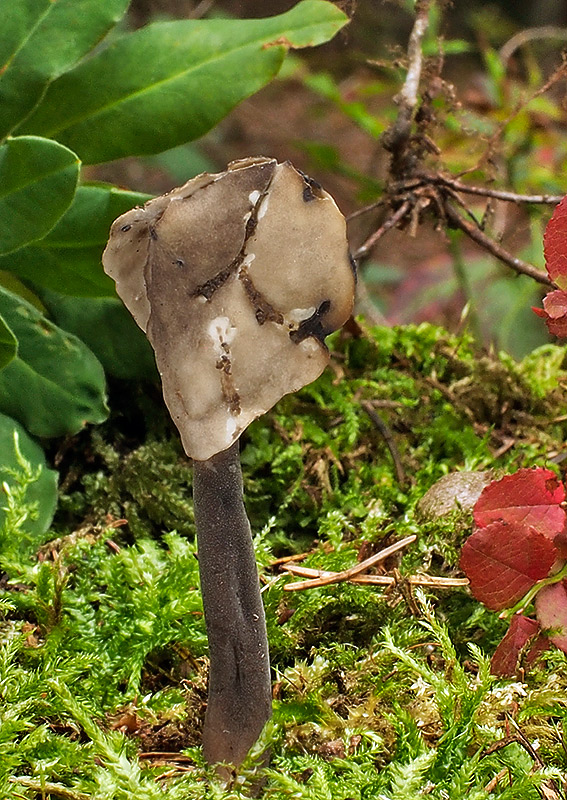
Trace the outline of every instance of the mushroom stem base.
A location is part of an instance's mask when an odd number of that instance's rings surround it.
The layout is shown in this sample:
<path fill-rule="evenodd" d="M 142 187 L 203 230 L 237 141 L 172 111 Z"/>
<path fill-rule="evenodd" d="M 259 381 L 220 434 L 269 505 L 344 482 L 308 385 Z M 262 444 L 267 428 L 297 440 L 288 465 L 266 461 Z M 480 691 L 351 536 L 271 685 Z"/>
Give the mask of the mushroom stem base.
<path fill-rule="evenodd" d="M 228 449 L 203 462 L 195 461 L 193 489 L 201 585 L 210 656 L 209 693 L 203 736 L 203 751 L 208 764 L 225 762 L 238 767 L 258 738 L 271 713 L 271 683 L 265 619 L 250 526 L 243 500 L 243 487 L 238 441 Z"/>

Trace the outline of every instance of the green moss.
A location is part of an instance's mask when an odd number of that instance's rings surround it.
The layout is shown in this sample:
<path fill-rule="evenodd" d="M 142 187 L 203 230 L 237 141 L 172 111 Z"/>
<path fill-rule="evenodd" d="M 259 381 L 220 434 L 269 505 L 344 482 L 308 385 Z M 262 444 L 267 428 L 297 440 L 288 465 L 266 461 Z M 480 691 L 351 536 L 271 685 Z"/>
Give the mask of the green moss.
<path fill-rule="evenodd" d="M 457 469 L 514 470 L 521 466 L 546 465 L 563 444 L 567 401 L 555 383 L 564 381 L 560 348 L 543 348 L 518 365 L 505 356 L 478 355 L 469 337 L 458 338 L 430 325 L 334 335 L 332 366 L 316 383 L 285 399 L 248 429 L 241 443 L 245 490 L 263 582 L 276 691 L 274 726 L 268 733 L 274 756 L 265 791 L 272 798 L 430 797 L 485 798 L 484 788 L 506 765 L 515 794 L 497 783 L 493 797 L 536 798 L 538 778 L 531 759 L 520 745 L 482 757 L 485 747 L 506 735 L 504 714 L 513 712 L 526 735 L 540 740 L 543 764 L 559 772 L 567 770 L 562 730 L 565 719 L 565 656 L 554 651 L 520 684 L 490 679 L 486 664 L 506 626 L 462 589 L 440 589 L 414 604 L 402 586 L 389 590 L 346 583 L 290 593 L 283 586 L 295 579 L 271 566 L 274 558 L 302 552 L 304 567 L 341 570 L 407 534 L 417 541 L 385 565 L 402 573 L 456 574 L 460 549 L 471 527 L 470 515 L 459 511 L 431 522 L 418 518 L 415 505 L 437 478 Z M 132 405 L 121 405 L 108 423 L 77 438 L 64 458 L 62 504 L 54 530 L 62 537 L 36 555 L 34 541 L 5 551 L 0 654 L 0 793 L 7 798 L 28 797 L 68 790 L 70 798 L 158 798 L 163 784 L 173 798 L 237 798 L 241 792 L 211 789 L 197 748 L 206 692 L 206 641 L 201 609 L 191 501 L 191 471 L 156 394 L 126 391 Z M 188 749 L 191 772 L 180 772 L 175 763 L 139 768 L 137 749 Z M 25 529 L 25 509 L 12 508 L 3 541 Z M 369 403 L 382 422 L 378 427 L 367 411 Z"/>

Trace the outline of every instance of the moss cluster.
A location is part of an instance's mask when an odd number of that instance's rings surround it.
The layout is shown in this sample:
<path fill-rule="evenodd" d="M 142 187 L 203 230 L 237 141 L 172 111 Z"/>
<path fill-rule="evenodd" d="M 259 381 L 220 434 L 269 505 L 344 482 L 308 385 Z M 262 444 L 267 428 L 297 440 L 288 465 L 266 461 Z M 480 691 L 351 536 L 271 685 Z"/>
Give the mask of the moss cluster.
<path fill-rule="evenodd" d="M 360 325 L 331 339 L 332 367 L 314 384 L 287 398 L 249 429 L 241 443 L 245 488 L 263 582 L 275 682 L 275 725 L 267 734 L 275 756 L 265 792 L 272 798 L 416 797 L 457 798 L 495 797 L 536 798 L 538 784 L 567 771 L 562 729 L 567 714 L 565 656 L 555 651 L 522 683 L 493 680 L 487 662 L 506 625 L 471 598 L 465 589 L 444 589 L 413 597 L 403 582 L 389 591 L 347 583 L 295 592 L 283 589 L 293 579 L 273 565 L 273 559 L 302 554 L 302 566 L 339 571 L 409 533 L 418 539 L 385 566 L 406 575 L 421 571 L 443 576 L 457 574 L 458 552 L 471 523 L 464 511 L 424 522 L 415 511 L 418 501 L 438 478 L 459 468 L 510 471 L 522 466 L 554 464 L 565 435 L 565 350 L 550 345 L 518 364 L 503 356 L 477 353 L 471 340 L 428 325 L 368 331 Z M 61 509 L 54 534 L 60 537 L 38 553 L 37 542 L 2 550 L 3 587 L 0 632 L 0 789 L 1 797 L 158 798 L 166 788 L 172 798 L 238 797 L 240 791 L 210 787 L 196 746 L 205 695 L 206 641 L 201 610 L 190 493 L 192 472 L 151 390 L 115 415 L 108 424 L 76 440 L 65 457 Z M 486 756 L 486 748 L 505 737 L 506 714 L 527 738 L 542 742 L 538 771 L 519 738 Z M 138 758 L 137 751 L 177 751 L 184 748 L 185 760 Z M 16 508 L 2 534 L 4 544 L 24 529 Z M 495 778 L 506 767 L 515 793 Z"/>

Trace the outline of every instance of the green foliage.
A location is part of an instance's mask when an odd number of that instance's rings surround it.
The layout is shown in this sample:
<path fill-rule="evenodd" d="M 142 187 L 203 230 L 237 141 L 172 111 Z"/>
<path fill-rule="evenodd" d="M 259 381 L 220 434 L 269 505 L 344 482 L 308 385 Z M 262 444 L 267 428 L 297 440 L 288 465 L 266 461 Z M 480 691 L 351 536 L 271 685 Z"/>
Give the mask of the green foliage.
<path fill-rule="evenodd" d="M 0 16 L 8 23 L 3 27 L 0 45 L 0 63 L 5 64 L 0 81 L 0 134 L 4 136 L 12 131 L 33 109 L 41 99 L 50 82 L 70 69 L 100 41 L 106 33 L 124 14 L 128 5 L 128 0 L 58 0 L 57 4 L 46 0 L 17 0 L 13 2 L 2 0 L 0 4 Z M 69 30 L 73 30 L 73 36 L 69 36 Z"/>
<path fill-rule="evenodd" d="M 23 429 L 8 417 L 0 414 L 0 443 L 3 455 L 3 465 L 0 475 L 3 479 L 2 486 L 4 503 L 0 511 L 0 566 L 5 570 L 30 575 L 37 548 L 45 539 L 45 533 L 52 519 L 57 499 L 57 473 L 46 468 L 42 451 L 27 435 Z"/>
<path fill-rule="evenodd" d="M 80 164 L 73 152 L 57 143 L 34 136 L 22 136 L 11 139 L 0 145 L 0 253 L 4 254 L 12 252 L 29 243 L 41 239 L 49 232 L 71 203 L 76 189 Z"/>
<path fill-rule="evenodd" d="M 426 569 L 430 574 L 450 574 L 468 519 L 422 523 L 413 513 L 416 501 L 442 472 L 468 464 L 493 465 L 488 430 L 497 433 L 502 414 L 490 396 L 523 404 L 515 410 L 533 420 L 555 396 L 529 390 L 541 371 L 561 369 L 546 349 L 524 369 L 508 359 L 479 363 L 469 338 L 457 338 L 429 325 L 417 328 L 377 329 L 355 338 L 337 334 L 331 342 L 342 374 L 338 382 L 331 371 L 295 397 L 285 398 L 272 413 L 249 429 L 243 453 L 246 487 L 256 534 L 256 552 L 267 587 L 264 593 L 276 689 L 273 727 L 264 733 L 273 753 L 272 767 L 265 771 L 267 798 L 412 798 L 424 793 L 438 800 L 487 796 L 483 789 L 506 767 L 516 794 L 511 796 L 505 782 L 495 784 L 494 797 L 536 798 L 538 785 L 566 770 L 565 752 L 553 726 L 566 720 L 564 660 L 550 653 L 547 671 L 530 674 L 525 685 L 494 680 L 488 673 L 488 657 L 502 633 L 503 624 L 461 590 L 440 590 L 434 600 L 418 597 L 418 618 L 413 617 L 396 589 L 388 596 L 375 588 L 345 584 L 290 594 L 282 586 L 293 579 L 271 569 L 272 556 L 308 549 L 303 565 L 336 570 L 355 564 L 362 545 L 375 547 L 411 532 L 419 537 L 398 565 L 402 575 Z M 224 790 L 210 781 L 197 747 L 203 712 L 206 643 L 190 502 L 190 471 L 175 436 L 169 437 L 162 412 L 135 397 L 118 413 L 147 414 L 148 440 L 132 449 L 112 421 L 85 435 L 93 472 L 84 464 L 84 444 L 64 480 L 81 468 L 82 485 L 64 497 L 68 533 L 36 552 L 46 535 L 28 527 L 36 509 L 31 489 L 45 474 L 31 449 L 15 462 L 8 495 L 1 563 L 8 580 L 0 632 L 0 791 L 8 798 L 71 791 L 79 800 L 136 797 L 153 800 L 166 790 L 171 797 L 240 799 L 258 777 L 258 758 L 247 765 L 235 786 Z M 486 748 L 505 736 L 504 718 L 514 710 L 520 727 L 541 740 L 544 769 L 532 775 L 533 759 L 517 744 L 487 755 Z M 360 399 L 388 401 L 377 409 L 391 430 L 412 483 L 399 486 L 389 452 L 360 406 Z M 522 443 L 498 462 L 505 466 L 545 455 L 552 434 L 563 435 L 560 421 L 538 440 Z M 191 760 L 187 772 L 138 762 L 137 750 L 184 751 Z M 484 401 L 457 390 L 467 376 L 473 385 L 482 376 Z M 108 515 L 127 518 L 128 527 L 108 527 Z M 454 429 L 445 445 L 441 427 Z"/>
<path fill-rule="evenodd" d="M 2 462 L 0 468 L 0 478 L 3 487 L 4 499 L 0 513 L 1 538 L 0 549 L 2 555 L 12 548 L 19 550 L 23 547 L 32 553 L 49 527 L 55 510 L 57 499 L 57 472 L 47 468 L 44 454 L 40 447 L 29 437 L 21 426 L 10 418 L 0 414 L 0 451 L 2 455 Z M 21 518 L 17 516 L 19 512 L 14 509 L 19 505 L 24 510 Z"/>
<path fill-rule="evenodd" d="M 17 352 L 17 340 L 13 333 L 1 316 L 0 317 L 0 370 L 8 364 L 15 356 Z"/>
<path fill-rule="evenodd" d="M 4 289 L 0 289 L 0 312 L 18 340 L 18 354 L 0 373 L 0 409 L 22 422 L 31 433 L 40 436 L 61 436 L 81 430 L 86 422 L 100 423 L 108 416 L 104 398 L 104 375 L 100 364 L 91 352 L 79 339 L 57 327 L 23 299 Z"/>
<path fill-rule="evenodd" d="M 0 258 L 0 269 L 8 270 L 20 278 L 72 297 L 95 296 L 115 297 L 114 283 L 101 269 L 100 256 L 108 238 L 110 226 L 116 217 L 137 205 L 142 205 L 151 196 L 138 193 L 124 191 L 111 186 L 86 184 L 78 187 L 70 207 L 63 216 L 58 215 L 58 223 L 48 234 L 32 245 Z"/>
<path fill-rule="evenodd" d="M 101 363 L 107 375 L 127 380 L 144 379 L 155 380 L 157 372 L 153 352 L 147 339 L 121 301 L 115 297 L 76 297 L 43 290 L 41 294 L 43 303 L 55 323 L 66 331 L 80 338 L 90 349 Z"/>
<path fill-rule="evenodd" d="M 323 0 L 303 0 L 285 14 L 260 20 L 227 20 L 185 21 L 154 23 L 136 32 L 125 35 L 51 84 L 37 109 L 24 123 L 21 130 L 55 138 L 73 149 L 85 163 L 98 163 L 126 156 L 156 153 L 201 136 L 225 116 L 236 104 L 262 87 L 277 74 L 288 48 L 314 46 L 330 38 L 347 22 L 343 13 Z"/>

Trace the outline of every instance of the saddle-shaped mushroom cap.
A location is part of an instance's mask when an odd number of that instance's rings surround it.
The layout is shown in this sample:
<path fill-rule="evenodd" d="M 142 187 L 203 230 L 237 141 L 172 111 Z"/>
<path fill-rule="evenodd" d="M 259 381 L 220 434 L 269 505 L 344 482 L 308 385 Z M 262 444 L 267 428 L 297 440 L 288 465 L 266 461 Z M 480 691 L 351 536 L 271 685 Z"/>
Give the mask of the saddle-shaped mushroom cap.
<path fill-rule="evenodd" d="M 280 164 L 269 158 L 251 158 L 231 163 L 224 173 L 200 175 L 179 188 L 121 216 L 114 222 L 103 260 L 105 270 L 116 282 L 117 292 L 153 345 L 167 406 L 180 433 L 187 456 L 203 461 L 231 446 L 250 423 L 271 408 L 284 395 L 297 390 L 319 377 L 329 359 L 324 337 L 344 323 L 352 311 L 355 278 L 348 252 L 345 221 L 330 195 L 287 162 Z"/>

